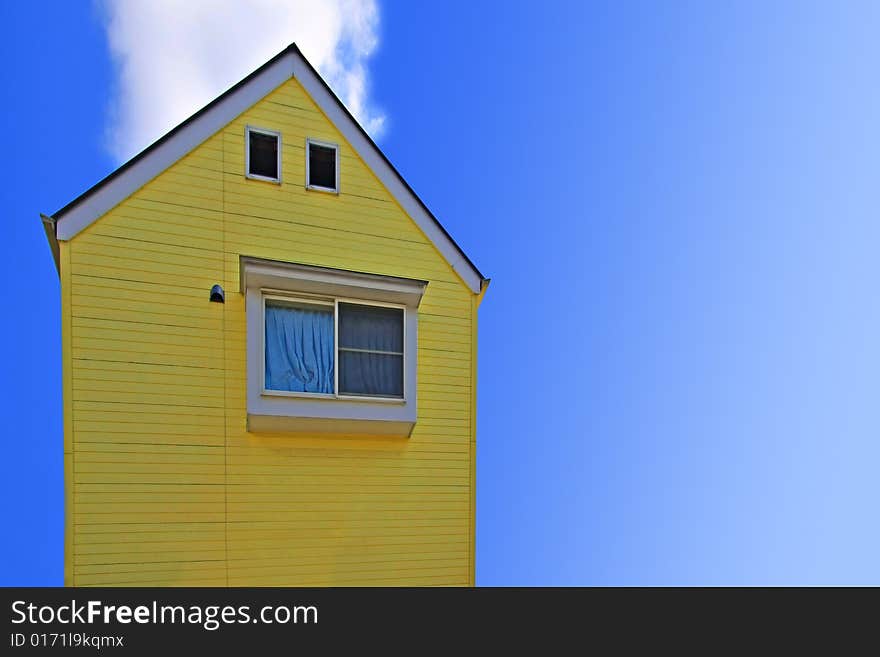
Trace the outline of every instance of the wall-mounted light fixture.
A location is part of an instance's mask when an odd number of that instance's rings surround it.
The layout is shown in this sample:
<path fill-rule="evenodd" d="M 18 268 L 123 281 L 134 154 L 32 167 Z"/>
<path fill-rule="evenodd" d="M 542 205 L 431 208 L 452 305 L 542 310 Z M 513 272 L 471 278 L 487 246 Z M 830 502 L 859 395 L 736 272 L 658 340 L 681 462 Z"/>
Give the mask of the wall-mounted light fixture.
<path fill-rule="evenodd" d="M 216 284 L 211 288 L 210 295 L 210 301 L 212 302 L 225 303 L 225 294 L 223 289 L 220 285 Z"/>

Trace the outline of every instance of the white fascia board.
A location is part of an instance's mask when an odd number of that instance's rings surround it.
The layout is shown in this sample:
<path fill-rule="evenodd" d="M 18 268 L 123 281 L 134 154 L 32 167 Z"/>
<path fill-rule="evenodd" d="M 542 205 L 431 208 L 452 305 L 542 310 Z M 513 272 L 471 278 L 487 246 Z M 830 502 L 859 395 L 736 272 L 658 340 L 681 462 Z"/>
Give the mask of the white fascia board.
<path fill-rule="evenodd" d="M 286 52 L 282 57 L 201 115 L 184 125 L 176 135 L 161 144 L 143 158 L 133 164 L 109 184 L 102 187 L 62 216 L 56 223 L 56 235 L 59 240 L 69 240 L 99 218 L 216 133 L 242 113 L 293 76 L 294 52 Z"/>
<path fill-rule="evenodd" d="M 366 137 L 306 61 L 299 55 L 294 60 L 294 75 L 325 114 L 403 208 L 440 252 L 473 293 L 480 294 L 482 279 L 452 241 L 424 208 L 420 202 L 401 180 L 398 175 L 377 150 L 376 146 Z"/>

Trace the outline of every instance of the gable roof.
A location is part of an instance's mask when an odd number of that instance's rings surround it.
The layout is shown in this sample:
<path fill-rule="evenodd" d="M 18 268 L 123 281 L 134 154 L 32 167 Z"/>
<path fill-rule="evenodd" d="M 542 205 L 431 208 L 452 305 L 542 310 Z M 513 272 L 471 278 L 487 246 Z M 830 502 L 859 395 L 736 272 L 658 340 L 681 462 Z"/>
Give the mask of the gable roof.
<path fill-rule="evenodd" d="M 295 78 L 407 213 L 411 217 L 471 290 L 478 294 L 485 287 L 486 279 L 422 201 L 303 55 L 294 43 L 79 196 L 50 216 L 41 215 L 57 267 L 59 267 L 58 240 L 69 240 L 144 185 L 202 143 L 235 118 L 290 78 Z"/>

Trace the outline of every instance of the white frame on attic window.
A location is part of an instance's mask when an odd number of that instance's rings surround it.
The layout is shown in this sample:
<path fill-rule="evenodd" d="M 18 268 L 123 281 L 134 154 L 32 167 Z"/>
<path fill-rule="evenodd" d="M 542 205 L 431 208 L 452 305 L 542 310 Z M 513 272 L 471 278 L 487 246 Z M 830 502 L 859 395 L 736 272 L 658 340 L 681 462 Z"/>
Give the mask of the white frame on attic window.
<path fill-rule="evenodd" d="M 310 138 L 306 138 L 305 167 L 306 174 L 305 181 L 305 189 L 339 195 L 340 186 L 340 149 L 338 144 L 331 142 L 327 142 Z M 312 145 L 332 149 L 334 152 L 335 176 L 335 187 L 331 188 L 317 185 L 310 184 L 310 151 Z"/>
<path fill-rule="evenodd" d="M 280 131 L 256 127 L 251 125 L 245 125 L 245 174 L 246 178 L 279 184 L 282 182 L 282 137 Z M 277 177 L 275 178 L 252 173 L 250 169 L 250 154 L 251 148 L 250 137 L 251 133 L 260 134 L 275 137 L 277 141 Z"/>

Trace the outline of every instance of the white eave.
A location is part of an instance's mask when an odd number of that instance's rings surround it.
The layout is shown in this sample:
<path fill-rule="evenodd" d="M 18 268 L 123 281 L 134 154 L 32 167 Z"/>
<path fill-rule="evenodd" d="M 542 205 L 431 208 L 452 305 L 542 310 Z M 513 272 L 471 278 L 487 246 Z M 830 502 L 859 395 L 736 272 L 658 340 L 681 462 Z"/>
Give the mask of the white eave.
<path fill-rule="evenodd" d="M 299 292 L 331 295 L 405 305 L 414 309 L 418 309 L 428 281 L 349 271 L 296 263 L 282 262 L 247 256 L 240 256 L 240 292 L 245 293 L 248 288 L 292 290 Z"/>
<path fill-rule="evenodd" d="M 69 240 L 210 137 L 265 96 L 292 77 L 296 78 L 338 130 L 435 246 L 475 295 L 480 293 L 486 280 L 414 192 L 301 53 L 294 43 L 277 56 L 76 199 L 49 218 L 45 218 L 48 236 L 58 265 L 56 240 Z M 54 236 L 48 229 L 54 223 Z"/>

